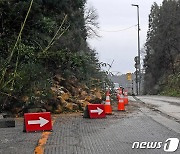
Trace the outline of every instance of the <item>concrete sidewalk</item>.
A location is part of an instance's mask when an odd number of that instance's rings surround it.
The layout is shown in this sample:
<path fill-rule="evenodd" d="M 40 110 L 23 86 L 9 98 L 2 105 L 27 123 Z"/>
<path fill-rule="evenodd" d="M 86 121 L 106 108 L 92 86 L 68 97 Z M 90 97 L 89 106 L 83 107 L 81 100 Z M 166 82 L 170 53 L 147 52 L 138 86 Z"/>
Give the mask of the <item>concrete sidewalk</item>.
<path fill-rule="evenodd" d="M 141 154 L 161 154 L 165 153 L 162 147 L 159 149 L 132 149 L 133 142 L 137 141 L 142 142 L 144 141 L 149 142 L 163 142 L 162 146 L 163 145 L 168 138 L 180 138 L 180 134 L 174 131 L 169 129 L 156 121 L 151 117 L 150 117 L 141 110 L 137 108 L 137 110 L 131 113 L 121 114 L 117 111 L 114 112 L 114 115 L 107 116 L 107 119 L 83 119 L 81 115 L 71 116 L 67 116 L 59 118 L 54 125 L 53 132 L 49 137 L 45 146 L 44 153 L 47 154 L 130 154 L 134 153 Z M 173 154 L 180 154 L 180 146 L 179 149 Z"/>

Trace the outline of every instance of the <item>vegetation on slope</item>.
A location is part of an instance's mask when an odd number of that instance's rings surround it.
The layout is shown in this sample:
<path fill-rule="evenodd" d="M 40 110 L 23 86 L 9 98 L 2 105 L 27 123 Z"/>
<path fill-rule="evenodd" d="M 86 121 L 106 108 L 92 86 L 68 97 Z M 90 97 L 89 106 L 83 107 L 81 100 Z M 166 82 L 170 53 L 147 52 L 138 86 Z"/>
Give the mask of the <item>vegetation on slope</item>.
<path fill-rule="evenodd" d="M 19 109 L 34 105 L 37 106 L 36 103 L 47 104 L 54 101 L 55 93 L 52 93 L 52 87 L 56 81 L 54 79 L 56 75 L 60 75 L 65 83 L 70 83 L 71 79 L 76 79 L 76 82 L 81 84 L 87 86 L 86 91 L 89 92 L 91 88 L 100 88 L 100 90 L 107 79 L 105 73 L 101 71 L 99 62 L 96 55 L 97 55 L 95 51 L 89 48 L 87 42 L 87 38 L 94 34 L 97 27 L 98 29 L 97 16 L 93 9 L 87 10 L 85 6 L 87 0 L 4 0 L 0 0 L 0 19 L 1 23 L 0 27 L 0 111 L 7 110 L 18 107 Z M 65 89 L 65 93 L 69 92 L 69 90 Z M 86 11 L 89 14 L 85 14 Z"/>
<path fill-rule="evenodd" d="M 151 12 L 149 16 L 149 29 L 147 35 L 147 40 L 145 45 L 146 55 L 144 61 L 145 72 L 145 77 L 144 94 L 156 94 L 163 93 L 168 95 L 179 96 L 180 94 L 180 82 L 179 84 L 180 78 L 179 74 L 180 72 L 180 62 L 179 64 L 180 58 L 180 1 L 174 0 L 164 0 L 161 6 L 158 6 L 156 2 L 152 5 Z"/>

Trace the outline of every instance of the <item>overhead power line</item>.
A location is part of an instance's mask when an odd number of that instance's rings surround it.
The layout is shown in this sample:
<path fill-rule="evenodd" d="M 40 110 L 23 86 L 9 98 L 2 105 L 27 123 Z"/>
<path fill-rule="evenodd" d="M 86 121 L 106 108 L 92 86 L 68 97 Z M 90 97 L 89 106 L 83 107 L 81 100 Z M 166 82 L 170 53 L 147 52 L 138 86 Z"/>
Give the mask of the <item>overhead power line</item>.
<path fill-rule="evenodd" d="M 118 32 L 127 30 L 137 26 L 137 24 L 132 26 L 131 26 L 127 28 L 116 30 L 111 30 L 113 31 L 109 30 L 103 30 L 99 29 L 99 31 L 106 32 Z"/>

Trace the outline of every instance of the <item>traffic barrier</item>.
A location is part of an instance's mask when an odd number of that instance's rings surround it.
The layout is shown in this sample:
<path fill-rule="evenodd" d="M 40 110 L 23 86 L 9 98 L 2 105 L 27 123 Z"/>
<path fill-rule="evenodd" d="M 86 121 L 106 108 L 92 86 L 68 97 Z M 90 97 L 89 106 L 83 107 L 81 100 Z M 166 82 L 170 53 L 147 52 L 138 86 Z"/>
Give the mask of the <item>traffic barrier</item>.
<path fill-rule="evenodd" d="M 108 114 L 112 114 L 112 108 L 110 102 L 110 98 L 109 89 L 106 94 L 106 101 L 104 106 L 105 110 L 105 113 Z"/>
<path fill-rule="evenodd" d="M 52 131 L 52 125 L 51 116 L 50 112 L 41 112 L 39 113 L 25 113 L 24 116 L 24 126 L 23 131 L 26 132 L 44 131 Z"/>
<path fill-rule="evenodd" d="M 128 103 L 128 94 L 127 89 L 124 93 L 124 104 L 127 105 Z"/>
<path fill-rule="evenodd" d="M 4 118 L 0 119 L 0 128 L 6 128 L 11 127 L 15 127 L 15 120 L 12 118 Z"/>
<path fill-rule="evenodd" d="M 105 108 L 104 104 L 89 104 L 88 107 L 89 115 L 91 119 L 96 118 L 105 118 L 106 117 L 105 110 L 104 106 Z"/>
<path fill-rule="evenodd" d="M 125 111 L 125 107 L 123 95 L 120 95 L 118 101 L 118 111 Z"/>

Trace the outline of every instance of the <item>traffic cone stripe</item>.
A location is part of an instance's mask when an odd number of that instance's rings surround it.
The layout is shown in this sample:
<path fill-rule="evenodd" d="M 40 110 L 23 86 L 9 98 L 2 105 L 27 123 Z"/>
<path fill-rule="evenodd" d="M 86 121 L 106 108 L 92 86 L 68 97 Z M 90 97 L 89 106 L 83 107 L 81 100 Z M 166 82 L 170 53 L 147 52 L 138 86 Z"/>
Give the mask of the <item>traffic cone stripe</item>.
<path fill-rule="evenodd" d="M 110 105 L 110 101 L 108 102 L 106 102 L 105 105 Z"/>
<path fill-rule="evenodd" d="M 110 103 L 110 97 L 108 96 L 106 96 L 106 101 L 109 101 Z"/>
<path fill-rule="evenodd" d="M 119 101 L 120 103 L 124 103 L 124 100 L 120 99 Z"/>

